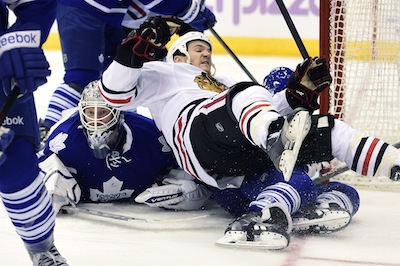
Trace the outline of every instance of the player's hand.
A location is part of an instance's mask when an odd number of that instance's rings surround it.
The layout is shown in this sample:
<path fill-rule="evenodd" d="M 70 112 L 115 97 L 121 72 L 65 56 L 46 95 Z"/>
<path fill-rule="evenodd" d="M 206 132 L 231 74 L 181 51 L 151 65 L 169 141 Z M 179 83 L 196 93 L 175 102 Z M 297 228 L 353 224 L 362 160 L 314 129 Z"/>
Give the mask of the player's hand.
<path fill-rule="evenodd" d="M 309 58 L 305 59 L 302 63 L 297 66 L 295 76 L 294 75 L 295 80 L 294 81 L 305 87 L 310 90 L 318 92 L 321 92 L 331 84 L 332 80 L 329 70 L 326 64 L 326 59 L 317 57 L 313 58 L 309 57 Z"/>
<path fill-rule="evenodd" d="M 8 128 L 7 128 L 0 126 L 0 165 L 4 163 L 6 159 L 6 155 L 4 153 L 7 148 L 13 139 L 13 138 L 15 134 L 13 131 Z"/>
<path fill-rule="evenodd" d="M 1 41 L 0 52 L 0 76 L 1 86 L 5 94 L 8 95 L 12 88 L 12 79 L 14 78 L 18 85 L 21 94 L 28 94 L 36 90 L 40 86 L 47 82 L 47 77 L 51 73 L 49 64 L 46 59 L 40 43 L 41 37 L 41 33 L 39 27 L 33 24 L 27 24 L 23 25 L 16 23 L 8 30 L 0 36 Z M 27 99 L 25 96 L 20 99 Z"/>
<path fill-rule="evenodd" d="M 209 27 L 213 27 L 217 21 L 216 20 L 215 16 L 205 5 L 201 3 L 203 1 L 197 0 L 191 0 L 189 5 L 187 9 L 177 15 L 182 21 L 189 24 L 196 29 L 203 32 L 203 31 L 208 29 Z"/>
<path fill-rule="evenodd" d="M 204 186 L 196 183 L 192 178 L 181 170 L 172 169 L 168 176 L 163 181 L 164 185 L 151 187 L 147 189 L 135 198 L 136 202 L 145 204 L 152 207 L 160 207 L 168 209 L 181 210 L 195 210 L 201 208 L 206 200 L 211 196 L 211 192 Z"/>
<path fill-rule="evenodd" d="M 332 78 L 327 67 L 325 59 L 316 57 L 314 58 L 309 57 L 297 66 L 296 70 L 289 79 L 288 84 L 287 96 L 290 106 L 294 109 L 298 107 L 302 107 L 311 110 L 315 110 L 319 108 L 319 104 L 317 102 L 318 97 L 321 92 L 331 84 Z"/>
<path fill-rule="evenodd" d="M 169 41 L 172 34 L 174 34 L 178 29 L 178 27 L 174 25 L 170 27 L 169 25 L 172 25 L 170 17 L 166 18 L 167 17 L 155 16 L 157 17 L 152 17 L 143 22 L 139 28 L 130 32 L 126 38 L 122 42 L 117 52 L 116 61 L 124 65 L 136 68 L 140 68 L 145 61 L 150 61 L 159 60 L 165 57 L 167 53 L 165 46 Z"/>
<path fill-rule="evenodd" d="M 77 182 L 56 154 L 53 154 L 45 160 L 38 165 L 45 174 L 44 180 L 46 188 L 52 199 L 52 203 L 55 213 L 58 213 L 62 207 L 70 204 L 74 206 L 76 204 L 80 201 L 81 194 L 81 190 Z"/>

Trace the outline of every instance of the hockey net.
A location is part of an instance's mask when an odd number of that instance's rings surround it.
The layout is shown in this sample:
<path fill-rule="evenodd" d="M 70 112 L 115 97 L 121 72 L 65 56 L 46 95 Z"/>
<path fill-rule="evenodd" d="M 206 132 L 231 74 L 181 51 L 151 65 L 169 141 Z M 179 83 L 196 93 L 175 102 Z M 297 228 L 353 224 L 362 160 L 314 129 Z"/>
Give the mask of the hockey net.
<path fill-rule="evenodd" d="M 333 114 L 353 127 L 369 135 L 378 137 L 392 144 L 400 142 L 400 0 L 320 0 L 320 55 L 328 59 L 333 81 L 329 91 L 325 92 L 321 97 L 321 112 Z M 399 184 L 392 183 L 389 179 L 379 178 L 367 178 L 351 174 L 350 170 L 336 178 L 354 185 L 368 188 L 393 189 L 393 185 L 400 188 Z"/>

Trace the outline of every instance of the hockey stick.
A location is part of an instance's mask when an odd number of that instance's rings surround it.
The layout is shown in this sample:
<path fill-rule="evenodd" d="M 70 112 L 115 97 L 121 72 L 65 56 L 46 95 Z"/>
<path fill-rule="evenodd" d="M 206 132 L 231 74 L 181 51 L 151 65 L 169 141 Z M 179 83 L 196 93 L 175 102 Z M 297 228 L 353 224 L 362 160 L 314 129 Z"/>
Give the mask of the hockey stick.
<path fill-rule="evenodd" d="M 329 179 L 352 169 L 348 168 L 350 167 L 345 166 L 343 167 L 338 168 L 331 172 L 329 172 L 320 176 L 315 179 L 314 178 L 314 183 L 318 183 L 316 184 L 322 183 L 329 180 Z M 398 149 L 400 148 L 400 142 L 393 144 L 394 147 Z"/>
<path fill-rule="evenodd" d="M 19 90 L 16 84 L 17 83 L 15 83 L 10 93 L 7 97 L 5 102 L 1 108 L 0 113 L 0 125 L 3 124 L 4 121 L 14 103 L 18 97 L 19 93 Z"/>
<path fill-rule="evenodd" d="M 223 40 L 211 26 L 212 25 L 208 25 L 208 28 L 214 36 L 220 43 L 224 48 L 232 57 L 235 61 L 240 67 L 247 75 L 252 81 L 258 84 L 259 84 L 257 80 L 254 77 L 247 69 L 234 53 Z"/>
<path fill-rule="evenodd" d="M 302 56 L 304 60 L 305 59 L 309 57 L 308 53 L 300 36 L 291 18 L 285 5 L 282 0 L 276 0 L 276 2 L 282 14 L 291 33 Z"/>
<path fill-rule="evenodd" d="M 164 219 L 166 220 L 158 219 L 149 219 L 122 215 L 101 211 L 99 211 L 83 207 L 75 206 L 76 207 L 70 206 L 63 206 L 62 209 L 68 213 L 79 213 L 86 214 L 99 217 L 113 219 L 113 220 L 134 221 L 148 223 L 175 223 L 184 222 L 201 219 L 211 216 L 208 214 L 200 215 L 192 217 L 187 218 L 175 219 Z"/>

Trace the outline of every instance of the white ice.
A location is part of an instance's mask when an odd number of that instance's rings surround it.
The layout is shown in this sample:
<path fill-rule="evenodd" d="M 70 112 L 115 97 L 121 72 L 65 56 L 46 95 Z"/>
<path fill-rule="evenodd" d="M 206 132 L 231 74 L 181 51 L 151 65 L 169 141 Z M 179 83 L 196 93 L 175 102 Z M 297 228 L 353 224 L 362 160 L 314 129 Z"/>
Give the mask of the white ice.
<path fill-rule="evenodd" d="M 223 235 L 226 225 L 231 219 L 228 214 L 213 205 L 208 206 L 207 210 L 193 213 L 182 213 L 152 209 L 145 206 L 132 206 L 132 213 L 123 209 L 123 214 L 150 219 L 184 219 L 205 214 L 209 216 L 188 221 L 181 221 L 173 223 L 145 223 L 138 221 L 117 221 L 80 214 L 58 215 L 56 220 L 55 241 L 57 247 L 71 266 L 111 265 L 115 266 L 126 265 L 144 265 L 148 266 L 169 265 L 183 266 L 246 265 L 296 266 L 325 265 L 400 265 L 400 212 L 399 208 L 400 194 L 395 192 L 360 190 L 361 204 L 359 212 L 355 215 L 351 224 L 344 230 L 333 234 L 301 237 L 292 237 L 289 248 L 279 251 L 265 251 L 243 250 L 223 248 L 215 245 L 215 241 Z M 0 266 L 31 265 L 29 257 L 5 212 L 0 206 Z M 53 72 L 48 82 L 35 93 L 39 118 L 44 116 L 51 93 L 62 80 L 63 72 L 60 52 L 46 52 Z M 286 66 L 295 67 L 302 58 L 252 57 L 238 56 L 245 66 L 260 82 L 269 70 L 277 66 Z M 230 56 L 215 56 L 214 59 L 219 73 L 233 76 L 239 80 L 250 80 Z M 104 210 L 112 210 L 107 204 Z"/>

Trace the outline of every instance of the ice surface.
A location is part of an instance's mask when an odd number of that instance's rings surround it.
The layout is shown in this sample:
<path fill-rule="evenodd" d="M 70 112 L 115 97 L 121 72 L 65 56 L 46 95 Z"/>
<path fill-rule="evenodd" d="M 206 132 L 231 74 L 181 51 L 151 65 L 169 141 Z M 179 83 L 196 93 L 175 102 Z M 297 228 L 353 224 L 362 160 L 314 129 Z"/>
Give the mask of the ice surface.
<path fill-rule="evenodd" d="M 211 203 L 204 211 L 184 213 L 155 209 L 141 205 L 131 205 L 129 210 L 124 208 L 117 210 L 125 215 L 149 219 L 184 219 L 206 215 L 207 217 L 171 223 L 164 222 L 148 223 L 137 221 L 122 221 L 106 219 L 83 214 L 58 215 L 56 220 L 55 241 L 57 248 L 72 266 L 110 265 L 114 266 L 129 265 L 148 266 L 173 265 L 208 266 L 265 265 L 280 266 L 347 265 L 400 265 L 400 212 L 399 208 L 400 194 L 395 192 L 372 191 L 360 190 L 361 207 L 350 225 L 344 230 L 333 234 L 302 237 L 293 237 L 288 248 L 284 250 L 267 252 L 224 248 L 215 245 L 215 241 L 222 236 L 230 219 L 229 215 Z M 0 266 L 31 265 L 30 259 L 5 212 L 0 206 Z M 60 52 L 46 52 L 53 72 L 48 83 L 36 92 L 36 100 L 39 117 L 44 117 L 48 101 L 52 92 L 62 80 L 63 72 Z M 260 83 L 267 72 L 275 66 L 290 66 L 294 68 L 302 58 L 252 57 L 239 57 L 242 62 Z M 233 76 L 239 80 L 249 80 L 246 75 L 229 56 L 215 56 L 215 62 L 219 73 Z M 116 208 L 111 204 L 107 204 L 101 209 L 112 212 Z"/>

